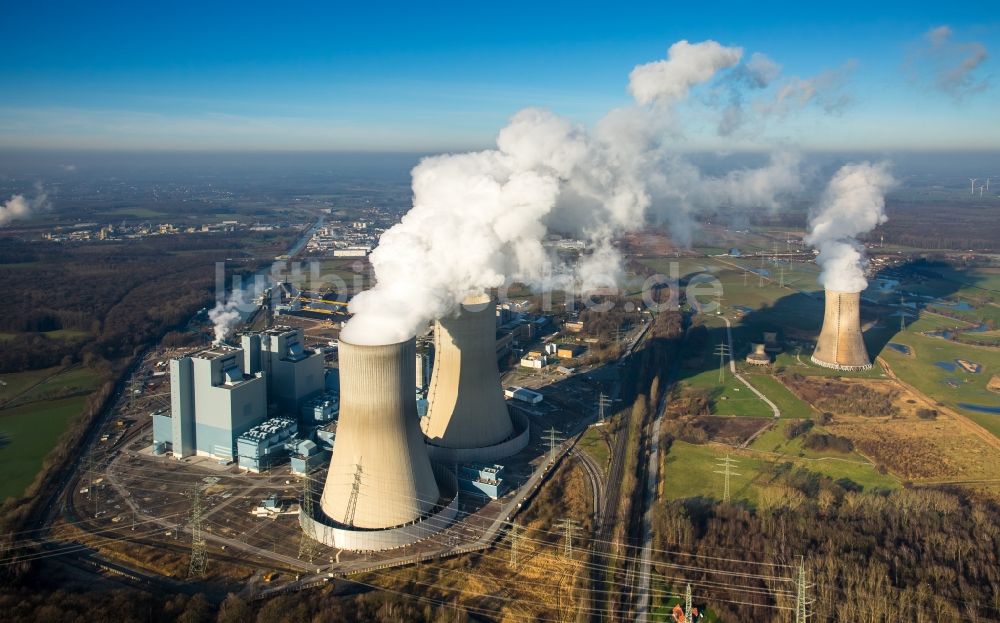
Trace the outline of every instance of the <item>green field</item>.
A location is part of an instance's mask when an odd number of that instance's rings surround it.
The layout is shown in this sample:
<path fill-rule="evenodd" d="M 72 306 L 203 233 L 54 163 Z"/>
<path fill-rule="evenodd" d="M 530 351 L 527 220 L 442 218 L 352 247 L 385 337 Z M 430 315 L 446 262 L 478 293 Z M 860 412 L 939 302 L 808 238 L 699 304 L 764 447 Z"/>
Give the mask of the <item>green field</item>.
<path fill-rule="evenodd" d="M 974 420 L 1000 438 L 1000 415 L 979 413 L 958 407 L 958 403 L 967 403 L 1000 406 L 1000 395 L 990 391 L 986 387 L 991 375 L 1000 373 L 1000 350 L 968 346 L 937 338 L 925 336 L 908 330 L 892 338 L 894 342 L 907 345 L 911 348 L 913 356 L 908 356 L 889 348 L 884 349 L 881 354 L 899 378 L 933 399 L 939 401 Z M 959 368 L 950 372 L 938 366 L 936 362 L 953 362 L 959 358 L 978 363 L 983 367 L 979 373 L 969 373 Z"/>
<path fill-rule="evenodd" d="M 744 377 L 756 388 L 776 404 L 780 411 L 782 418 L 808 418 L 815 413 L 814 409 L 796 396 L 776 378 L 772 375 L 764 373 L 743 373 Z"/>
<path fill-rule="evenodd" d="M 604 440 L 602 430 L 607 429 L 607 426 L 601 427 L 592 427 L 586 431 L 577 444 L 578 448 L 586 453 L 604 470 L 608 467 L 610 452 L 608 445 Z"/>
<path fill-rule="evenodd" d="M 0 436 L 4 437 L 0 451 L 0 470 L 4 475 L 0 488 L 0 499 L 10 496 L 20 496 L 32 481 L 42 465 L 45 456 L 54 446 L 71 421 L 80 414 L 86 400 L 84 395 L 69 398 L 30 404 L 0 411 Z"/>
<path fill-rule="evenodd" d="M 731 495 L 733 500 L 743 500 L 754 505 L 758 504 L 760 487 L 768 484 L 771 479 L 772 467 L 785 462 L 827 476 L 835 480 L 846 478 L 868 490 L 879 488 L 891 489 L 900 486 L 891 476 L 879 474 L 875 467 L 856 454 L 816 453 L 802 449 L 800 440 L 792 440 L 787 444 L 782 444 L 783 434 L 777 427 L 754 442 L 752 453 L 730 453 L 737 462 L 733 470 L 741 475 L 731 477 Z M 723 476 L 718 473 L 718 461 L 730 451 L 727 447 L 712 445 L 694 445 L 675 440 L 665 460 L 664 481 L 664 498 L 672 500 L 700 496 L 721 499 L 723 488 Z"/>
<path fill-rule="evenodd" d="M 78 366 L 61 372 L 56 368 L 0 376 L 8 385 L 0 389 L 0 397 L 6 405 L 0 412 L 0 470 L 6 477 L 0 487 L 0 498 L 21 495 L 34 478 L 44 459 L 72 420 L 81 413 L 88 395 L 99 386 L 101 378 L 91 370 Z"/>
<path fill-rule="evenodd" d="M 16 373 L 0 374 L 0 379 L 3 383 L 0 387 L 0 404 L 4 403 L 24 391 L 29 387 L 58 372 L 60 368 L 58 367 Z"/>

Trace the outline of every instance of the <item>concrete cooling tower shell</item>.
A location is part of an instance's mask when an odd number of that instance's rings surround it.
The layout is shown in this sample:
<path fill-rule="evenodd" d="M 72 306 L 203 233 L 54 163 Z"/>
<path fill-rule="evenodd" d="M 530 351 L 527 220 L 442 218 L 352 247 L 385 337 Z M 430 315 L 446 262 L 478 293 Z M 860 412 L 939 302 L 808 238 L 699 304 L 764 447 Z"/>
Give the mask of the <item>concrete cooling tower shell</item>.
<path fill-rule="evenodd" d="M 496 354 L 496 322 L 495 307 L 490 297 L 484 294 L 465 298 L 457 316 L 440 319 L 435 324 L 435 356 L 428 396 L 428 412 L 421 423 L 431 457 L 436 460 L 456 462 L 491 461 L 515 454 L 528 443 L 527 418 L 511 419 L 502 390 Z"/>
<path fill-rule="evenodd" d="M 341 407 L 328 475 L 319 505 L 323 516 L 316 518 L 317 539 L 332 546 L 348 549 L 385 549 L 409 544 L 446 525 L 458 510 L 453 477 L 445 470 L 432 468 L 419 428 L 413 384 L 415 372 L 415 340 L 411 339 L 397 344 L 366 346 L 339 342 Z"/>
<path fill-rule="evenodd" d="M 818 365 L 829 368 L 848 371 L 869 370 L 872 366 L 863 339 L 860 320 L 860 292 L 853 293 L 825 290 L 825 309 L 823 325 L 811 360 Z"/>

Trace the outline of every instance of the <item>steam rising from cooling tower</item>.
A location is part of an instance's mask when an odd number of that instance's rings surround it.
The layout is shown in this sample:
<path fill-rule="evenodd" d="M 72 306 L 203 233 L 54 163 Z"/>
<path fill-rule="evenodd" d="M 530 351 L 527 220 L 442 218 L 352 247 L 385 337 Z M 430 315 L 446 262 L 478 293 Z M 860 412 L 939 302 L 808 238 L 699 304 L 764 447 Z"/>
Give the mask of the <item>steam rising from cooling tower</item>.
<path fill-rule="evenodd" d="M 349 307 L 354 316 L 341 333 L 345 340 L 357 344 L 386 344 L 406 340 L 433 319 L 449 316 L 469 292 L 482 292 L 516 280 L 537 287 L 587 291 L 610 283 L 621 272 L 620 257 L 611 240 L 616 234 L 643 227 L 650 216 L 666 221 L 674 238 L 684 244 L 690 240 L 694 211 L 708 207 L 776 206 L 780 194 L 800 189 L 798 156 L 778 151 L 765 166 L 737 170 L 721 176 L 706 176 L 686 159 L 668 149 L 664 138 L 680 131 L 672 122 L 676 105 L 688 97 L 691 89 L 723 71 L 735 71 L 744 51 L 709 41 L 693 44 L 683 40 L 670 47 L 667 58 L 634 68 L 628 86 L 637 104 L 610 111 L 590 130 L 545 110 L 530 108 L 518 112 L 498 135 L 495 149 L 425 158 L 412 172 L 413 206 L 400 223 L 383 234 L 371 258 L 377 278 L 376 287 L 353 298 Z M 541 241 L 552 229 L 587 241 L 591 250 L 574 266 L 566 266 L 548 254 Z"/>
<path fill-rule="evenodd" d="M 457 314 L 440 319 L 435 324 L 435 359 L 428 397 L 429 405 L 427 416 L 420 420 L 432 458 L 450 462 L 491 461 L 515 454 L 529 442 L 526 422 L 521 424 L 516 432 L 503 396 L 496 356 L 495 306 L 488 295 L 473 295 L 464 299 Z"/>
<path fill-rule="evenodd" d="M 855 238 L 886 221 L 884 193 L 895 184 L 886 163 L 872 164 L 865 162 L 843 166 L 831 181 L 820 202 L 820 207 L 810 220 L 810 232 L 805 240 L 819 251 L 817 261 L 821 268 L 819 283 L 825 287 L 825 308 L 823 325 L 811 360 L 819 365 L 840 370 L 865 370 L 872 366 L 864 344 L 860 321 L 860 292 L 866 287 L 864 247 Z"/>
<path fill-rule="evenodd" d="M 863 163 L 842 166 L 830 182 L 820 201 L 819 207 L 810 220 L 810 230 L 805 241 L 819 251 L 817 262 L 821 268 L 819 283 L 828 289 L 843 292 L 860 292 L 866 287 L 864 247 L 857 241 L 857 236 L 868 232 L 887 220 L 885 213 L 885 193 L 897 183 L 888 171 L 888 163 Z"/>

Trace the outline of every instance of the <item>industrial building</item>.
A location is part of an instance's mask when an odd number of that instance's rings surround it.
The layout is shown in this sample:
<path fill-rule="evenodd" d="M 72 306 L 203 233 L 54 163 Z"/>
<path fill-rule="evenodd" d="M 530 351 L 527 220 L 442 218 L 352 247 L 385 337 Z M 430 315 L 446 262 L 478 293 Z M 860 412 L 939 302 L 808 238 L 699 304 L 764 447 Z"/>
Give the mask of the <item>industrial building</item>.
<path fill-rule="evenodd" d="M 540 403 L 543 399 L 543 395 L 537 392 L 518 386 L 511 386 L 504 391 L 505 397 L 518 400 L 532 405 Z"/>
<path fill-rule="evenodd" d="M 400 343 L 385 345 L 357 345 L 340 341 L 341 408 L 328 474 L 315 517 L 300 513 L 300 522 L 307 534 L 328 546 L 351 550 L 385 550 L 409 545 L 449 525 L 458 511 L 457 480 L 448 468 L 432 465 L 422 439 L 417 417 L 415 393 L 412 384 L 415 377 L 415 338 Z"/>
<path fill-rule="evenodd" d="M 460 490 L 479 495 L 492 499 L 497 499 L 503 495 L 505 489 L 503 476 L 505 468 L 501 465 L 473 463 L 461 465 L 458 469 L 457 477 Z"/>
<path fill-rule="evenodd" d="M 171 396 L 171 410 L 154 414 L 154 453 L 158 447 L 161 453 L 169 449 L 177 459 L 196 455 L 231 461 L 236 457 L 236 438 L 267 418 L 267 386 L 265 376 L 260 372 L 247 372 L 244 366 L 244 350 L 224 345 L 216 345 L 211 348 L 170 360 Z"/>
<path fill-rule="evenodd" d="M 837 370 L 852 371 L 867 370 L 872 367 L 864 342 L 860 322 L 860 292 L 842 292 L 831 290 L 825 290 L 825 309 L 823 325 L 811 360 L 818 365 Z"/>
<path fill-rule="evenodd" d="M 259 333 L 247 333 L 240 337 L 245 359 L 244 369 L 251 373 L 263 372 L 267 380 L 268 404 L 275 404 L 281 412 L 298 417 L 302 404 L 308 399 L 320 394 L 325 386 L 325 371 L 324 356 L 320 351 L 308 350 L 304 347 L 302 330 L 298 328 L 275 327 Z"/>
<path fill-rule="evenodd" d="M 328 390 L 317 396 L 305 401 L 300 409 L 300 422 L 306 426 L 318 426 L 332 421 L 336 419 L 339 413 L 339 396 L 338 392 Z"/>
<path fill-rule="evenodd" d="M 286 418 L 272 418 L 248 430 L 237 437 L 238 464 L 240 468 L 256 473 L 266 470 L 287 458 L 296 444 L 294 438 L 298 431 L 297 421 Z"/>
<path fill-rule="evenodd" d="M 527 421 L 515 422 L 508 411 L 501 384 L 496 354 L 495 305 L 487 294 L 468 296 L 459 308 L 457 315 L 435 321 L 435 360 L 428 395 L 428 415 L 420 420 L 432 459 L 449 462 L 493 461 L 519 452 L 528 442 Z"/>

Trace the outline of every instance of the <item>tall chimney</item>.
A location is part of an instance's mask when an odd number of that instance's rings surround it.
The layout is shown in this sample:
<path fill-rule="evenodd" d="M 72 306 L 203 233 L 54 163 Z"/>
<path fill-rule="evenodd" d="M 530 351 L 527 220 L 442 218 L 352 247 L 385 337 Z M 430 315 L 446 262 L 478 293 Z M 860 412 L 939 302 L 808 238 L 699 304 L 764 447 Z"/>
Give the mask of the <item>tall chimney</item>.
<path fill-rule="evenodd" d="M 344 527 L 359 529 L 384 529 L 414 522 L 431 512 L 438 506 L 441 493 L 419 429 L 413 382 L 415 375 L 415 338 L 397 344 L 368 346 L 339 342 L 341 407 L 328 475 L 320 503 L 323 514 Z"/>
<path fill-rule="evenodd" d="M 468 296 L 463 302 L 458 315 L 441 319 L 435 322 L 435 358 L 428 396 L 429 406 L 427 416 L 422 419 L 421 425 L 433 458 L 444 460 L 492 460 L 518 452 L 524 445 L 504 443 L 515 437 L 516 432 L 503 395 L 496 355 L 495 306 L 487 294 Z"/>
<path fill-rule="evenodd" d="M 860 320 L 860 292 L 841 292 L 827 289 L 825 293 L 825 309 L 823 325 L 811 360 L 818 365 L 829 368 L 848 371 L 867 370 L 872 367 L 863 339 Z"/>

